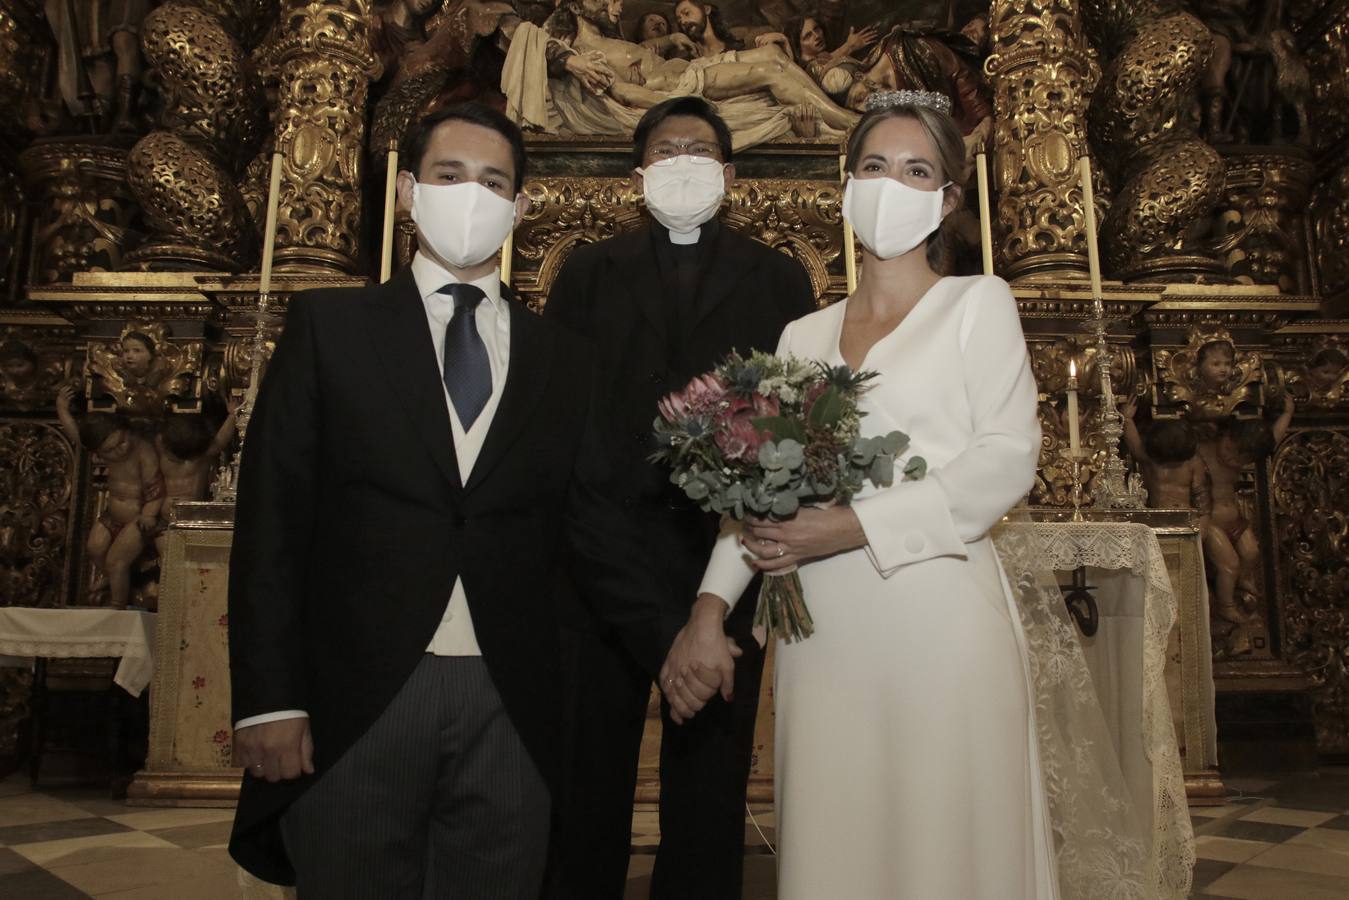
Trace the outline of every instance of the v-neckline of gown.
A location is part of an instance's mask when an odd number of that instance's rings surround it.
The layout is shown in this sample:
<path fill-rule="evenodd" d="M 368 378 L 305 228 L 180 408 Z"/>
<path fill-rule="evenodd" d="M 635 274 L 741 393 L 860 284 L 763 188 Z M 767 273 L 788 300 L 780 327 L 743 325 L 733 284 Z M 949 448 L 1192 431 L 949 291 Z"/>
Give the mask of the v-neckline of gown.
<path fill-rule="evenodd" d="M 942 276 L 927 289 L 904 317 L 890 330 L 873 342 L 864 355 L 860 365 L 853 371 L 866 371 L 867 363 L 878 346 L 889 341 L 911 321 L 937 288 L 948 280 L 948 276 Z M 851 295 L 841 302 L 841 311 L 833 344 L 833 349 L 838 359 L 852 370 L 843 353 L 841 345 L 842 334 L 846 318 L 847 305 L 852 299 Z"/>

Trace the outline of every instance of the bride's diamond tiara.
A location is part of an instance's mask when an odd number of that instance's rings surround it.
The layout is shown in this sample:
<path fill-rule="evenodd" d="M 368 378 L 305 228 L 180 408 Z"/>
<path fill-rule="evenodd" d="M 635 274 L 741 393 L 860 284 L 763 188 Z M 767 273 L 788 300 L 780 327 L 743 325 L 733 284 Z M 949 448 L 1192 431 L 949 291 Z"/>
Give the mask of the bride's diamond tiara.
<path fill-rule="evenodd" d="M 867 112 L 901 106 L 919 106 L 929 108 L 947 115 L 951 114 L 952 102 L 949 96 L 940 93 L 927 91 L 900 90 L 873 93 L 865 100 L 865 108 Z"/>

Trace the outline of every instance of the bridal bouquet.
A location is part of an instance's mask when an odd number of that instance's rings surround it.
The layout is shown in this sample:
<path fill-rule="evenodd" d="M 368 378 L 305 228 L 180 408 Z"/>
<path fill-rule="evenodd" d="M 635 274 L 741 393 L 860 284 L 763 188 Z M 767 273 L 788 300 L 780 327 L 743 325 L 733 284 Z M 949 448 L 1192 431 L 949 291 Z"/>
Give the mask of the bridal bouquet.
<path fill-rule="evenodd" d="M 746 358 L 734 352 L 717 367 L 659 401 L 654 427 L 659 449 L 651 458 L 671 466 L 671 481 L 703 509 L 742 520 L 747 517 L 790 519 L 802 505 L 847 504 L 867 481 L 882 487 L 894 481 L 896 457 L 908 449 L 909 437 L 897 430 L 882 436 L 862 437 L 859 399 L 877 374 L 758 352 Z M 794 569 L 764 579 L 754 621 L 789 642 L 810 637 L 814 626 L 804 602 L 799 576 Z M 921 479 L 927 470 L 923 458 L 912 457 L 903 468 L 904 479 Z"/>

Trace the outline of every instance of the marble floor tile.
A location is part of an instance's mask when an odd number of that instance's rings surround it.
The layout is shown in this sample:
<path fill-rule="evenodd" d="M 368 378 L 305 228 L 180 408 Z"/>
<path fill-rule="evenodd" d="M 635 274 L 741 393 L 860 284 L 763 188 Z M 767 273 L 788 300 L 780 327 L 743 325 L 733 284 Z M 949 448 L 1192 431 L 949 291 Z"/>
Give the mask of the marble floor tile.
<path fill-rule="evenodd" d="M 1301 827 L 1258 822 L 1238 821 L 1224 822 L 1210 833 L 1217 836 L 1275 843 L 1281 843 L 1306 829 Z"/>
<path fill-rule="evenodd" d="M 1239 900 L 1345 900 L 1349 895 L 1349 879 L 1307 872 L 1293 872 L 1278 869 L 1244 865 L 1236 868 L 1205 887 L 1205 895 Z"/>
<path fill-rule="evenodd" d="M 27 844 L 40 843 L 127 831 L 128 827 L 101 817 L 72 819 L 7 827 L 0 827 L 0 843 L 10 847 Z"/>
<path fill-rule="evenodd" d="M 33 863 L 19 854 L 8 848 L 0 848 L 0 878 L 6 875 L 23 871 L 33 867 Z"/>
<path fill-rule="evenodd" d="M 1309 827 L 1317 826 L 1336 817 L 1336 813 L 1288 808 L 1276 806 L 1265 806 L 1243 815 L 1241 821 L 1266 823 L 1292 826 Z"/>
<path fill-rule="evenodd" d="M 89 813 L 71 804 L 66 803 L 47 794 L 30 792 L 0 798 L 0 828 L 75 819 L 89 818 Z"/>
<path fill-rule="evenodd" d="M 1250 861 L 1250 865 L 1265 868 L 1283 869 L 1341 877 L 1349 880 L 1349 854 L 1339 853 L 1314 846 L 1297 845 L 1289 843 L 1268 849 Z"/>
<path fill-rule="evenodd" d="M 5 778 L 0 780 L 0 798 L 31 792 L 31 782 L 27 775 L 21 772 L 16 772 Z"/>
<path fill-rule="evenodd" d="M 118 852 L 136 848 L 179 849 L 171 844 L 147 833 L 134 831 L 126 831 L 117 833 L 32 844 L 21 845 L 12 849 L 35 864 L 48 868 L 78 865 L 82 861 L 117 856 Z"/>
<path fill-rule="evenodd" d="M 1276 845 L 1264 842 L 1203 835 L 1196 838 L 1196 855 L 1202 859 L 1235 863 L 1243 863 Z"/>
<path fill-rule="evenodd" d="M 89 895 L 54 875 L 39 868 L 31 868 L 23 872 L 0 876 L 0 897 L 11 898 L 15 900 L 88 900 Z"/>
<path fill-rule="evenodd" d="M 1309 829 L 1289 839 L 1288 845 L 1312 846 L 1342 854 L 1349 855 L 1349 831 L 1319 827 Z"/>
<path fill-rule="evenodd" d="M 92 896 L 135 890 L 141 890 L 191 881 L 201 884 L 233 884 L 236 895 L 238 891 L 234 865 L 197 851 L 174 848 L 114 848 L 104 847 L 86 851 L 77 858 L 63 864 L 48 863 L 46 869 Z"/>
<path fill-rule="evenodd" d="M 1193 890 L 1197 891 L 1204 888 L 1212 882 L 1236 867 L 1236 863 L 1212 859 L 1201 858 L 1196 860 L 1196 864 L 1193 873 Z"/>
<path fill-rule="evenodd" d="M 1328 828 L 1342 830 L 1349 830 L 1349 815 L 1341 815 L 1323 823 L 1317 827 L 1324 828 Z"/>
<path fill-rule="evenodd" d="M 234 818 L 233 809 L 165 808 L 161 809 L 132 811 L 125 808 L 121 814 L 107 816 L 113 821 L 138 830 L 150 831 L 194 825 L 232 822 Z"/>
<path fill-rule="evenodd" d="M 1251 810 L 1252 804 L 1228 802 L 1218 806 L 1190 807 L 1190 814 L 1192 818 L 1196 817 L 1208 819 L 1217 819 L 1230 816 L 1237 817 Z"/>
<path fill-rule="evenodd" d="M 215 822 L 164 829 L 154 829 L 149 833 L 178 847 L 189 849 L 197 849 L 210 846 L 222 846 L 228 843 L 233 822 Z"/>

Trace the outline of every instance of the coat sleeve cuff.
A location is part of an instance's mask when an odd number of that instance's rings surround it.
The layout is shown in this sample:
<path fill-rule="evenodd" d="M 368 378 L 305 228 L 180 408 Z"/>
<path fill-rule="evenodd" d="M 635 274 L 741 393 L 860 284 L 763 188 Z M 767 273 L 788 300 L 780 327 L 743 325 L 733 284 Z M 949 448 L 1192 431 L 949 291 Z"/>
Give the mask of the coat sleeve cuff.
<path fill-rule="evenodd" d="M 930 476 L 922 480 L 898 484 L 871 497 L 854 500 L 853 509 L 867 538 L 866 552 L 881 575 L 887 578 L 901 567 L 932 558 L 947 556 L 965 558 L 967 551 L 953 521 L 946 496 L 938 480 Z"/>

